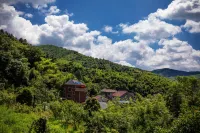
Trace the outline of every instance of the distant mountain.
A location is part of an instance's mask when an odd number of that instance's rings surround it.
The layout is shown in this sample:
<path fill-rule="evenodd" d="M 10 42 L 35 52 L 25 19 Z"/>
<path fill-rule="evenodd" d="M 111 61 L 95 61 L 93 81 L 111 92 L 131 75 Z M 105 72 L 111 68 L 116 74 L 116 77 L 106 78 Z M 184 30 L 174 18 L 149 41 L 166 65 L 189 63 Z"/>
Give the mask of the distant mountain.
<path fill-rule="evenodd" d="M 196 76 L 200 75 L 200 72 L 197 71 L 189 72 L 177 70 L 166 68 L 162 68 L 164 69 L 157 69 L 152 71 L 153 73 L 161 75 L 167 77 L 183 76 L 192 76 L 192 75 Z"/>

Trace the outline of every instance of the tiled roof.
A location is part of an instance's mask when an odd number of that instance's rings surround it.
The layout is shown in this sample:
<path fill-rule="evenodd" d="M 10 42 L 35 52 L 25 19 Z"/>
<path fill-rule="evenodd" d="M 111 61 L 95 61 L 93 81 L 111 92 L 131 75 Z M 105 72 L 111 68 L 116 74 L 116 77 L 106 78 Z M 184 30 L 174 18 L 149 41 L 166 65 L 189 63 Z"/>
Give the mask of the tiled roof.
<path fill-rule="evenodd" d="M 116 90 L 110 89 L 104 89 L 100 91 L 103 92 L 112 92 L 110 93 L 118 92 Z"/>
<path fill-rule="evenodd" d="M 120 97 L 127 93 L 127 91 L 118 91 L 114 93 L 111 95 L 114 97 Z"/>
<path fill-rule="evenodd" d="M 70 80 L 65 84 L 70 85 L 85 85 L 79 81 L 75 80 Z"/>

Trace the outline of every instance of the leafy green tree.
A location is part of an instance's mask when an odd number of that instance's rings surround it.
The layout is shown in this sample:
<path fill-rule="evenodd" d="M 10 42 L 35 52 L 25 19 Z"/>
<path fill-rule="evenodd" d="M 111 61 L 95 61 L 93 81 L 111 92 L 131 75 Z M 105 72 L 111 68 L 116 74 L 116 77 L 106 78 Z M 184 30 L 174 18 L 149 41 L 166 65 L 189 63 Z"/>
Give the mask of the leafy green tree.
<path fill-rule="evenodd" d="M 56 119 L 61 117 L 61 113 L 62 109 L 61 103 L 58 101 L 54 101 L 56 102 L 51 102 L 50 104 L 50 108 L 54 115 L 54 116 Z"/>
<path fill-rule="evenodd" d="M 85 119 L 86 115 L 85 110 L 84 110 L 82 105 L 79 104 L 69 100 L 67 100 L 63 102 L 62 105 L 62 115 L 64 119 L 67 124 L 72 124 L 75 128 L 76 129 L 77 129 L 79 124 Z"/>
<path fill-rule="evenodd" d="M 8 93 L 8 91 L 6 90 L 2 90 L 4 91 L 0 91 L 0 105 L 6 104 L 10 106 L 11 105 L 13 105 L 16 101 L 16 95 L 13 93 Z"/>
<path fill-rule="evenodd" d="M 172 86 L 172 87 L 171 91 L 170 89 L 168 93 L 169 93 L 167 97 L 167 105 L 168 105 L 171 112 L 173 113 L 174 117 L 178 117 L 180 112 L 181 112 L 181 105 L 183 102 L 183 95 L 181 90 L 181 86 L 179 84 L 175 84 Z"/>
<path fill-rule="evenodd" d="M 48 133 L 49 131 L 47 125 L 47 120 L 44 118 L 38 118 L 40 119 L 36 120 L 32 123 L 32 127 L 31 127 L 29 132 L 33 131 L 32 130 L 36 133 Z"/>
<path fill-rule="evenodd" d="M 16 101 L 22 104 L 27 104 L 25 105 L 31 106 L 32 104 L 33 97 L 32 92 L 28 89 L 26 88 L 22 90 L 20 94 L 16 97 Z"/>
<path fill-rule="evenodd" d="M 92 117 L 92 112 L 97 111 L 100 109 L 100 105 L 96 99 L 94 98 L 88 98 L 85 105 L 84 109 L 88 111 L 90 117 L 91 115 Z"/>
<path fill-rule="evenodd" d="M 200 131 L 200 112 L 198 109 L 194 115 L 192 112 L 188 112 L 182 115 L 176 120 L 174 121 L 172 125 L 173 125 L 172 130 L 173 133 L 199 133 Z"/>

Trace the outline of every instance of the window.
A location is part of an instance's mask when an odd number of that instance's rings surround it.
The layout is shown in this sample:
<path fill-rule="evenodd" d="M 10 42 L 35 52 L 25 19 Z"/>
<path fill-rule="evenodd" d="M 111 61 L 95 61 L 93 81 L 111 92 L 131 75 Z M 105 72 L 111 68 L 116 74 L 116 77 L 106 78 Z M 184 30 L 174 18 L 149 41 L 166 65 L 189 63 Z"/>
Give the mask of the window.
<path fill-rule="evenodd" d="M 66 96 L 69 98 L 71 98 L 71 95 L 69 94 Z"/>
<path fill-rule="evenodd" d="M 75 92 L 73 90 L 72 94 L 75 95 Z"/>
<path fill-rule="evenodd" d="M 71 92 L 71 88 L 68 88 L 68 91 Z"/>

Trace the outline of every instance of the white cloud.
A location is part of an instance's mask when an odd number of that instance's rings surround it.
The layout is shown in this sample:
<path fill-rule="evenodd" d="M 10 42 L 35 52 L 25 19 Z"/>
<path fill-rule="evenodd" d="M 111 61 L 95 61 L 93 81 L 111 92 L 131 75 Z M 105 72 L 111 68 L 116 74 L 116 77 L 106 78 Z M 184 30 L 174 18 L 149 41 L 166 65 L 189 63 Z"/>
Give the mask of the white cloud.
<path fill-rule="evenodd" d="M 84 52 L 82 52 L 83 54 L 91 56 L 97 58 L 101 58 L 109 60 L 115 62 L 120 63 L 121 61 L 126 62 L 130 64 L 133 64 L 138 60 L 150 57 L 153 53 L 153 49 L 146 45 L 142 42 L 134 42 L 131 40 L 130 39 L 116 42 L 114 43 L 111 42 L 113 41 L 105 36 L 101 36 L 100 34 L 97 39 L 95 45 L 92 45 L 91 49 L 88 50 Z"/>
<path fill-rule="evenodd" d="M 35 45 L 40 44 L 52 44 L 77 51 L 83 54 L 98 58 L 103 58 L 124 65 L 130 66 L 130 65 L 150 70 L 158 68 L 167 67 L 182 70 L 200 70 L 200 51 L 193 49 L 187 42 L 181 41 L 175 38 L 171 40 L 166 38 L 171 37 L 177 34 L 181 31 L 180 27 L 169 24 L 155 17 L 150 17 L 146 20 L 142 20 L 135 24 L 131 25 L 123 24 L 119 24 L 122 28 L 124 33 L 136 33 L 135 40 L 136 38 L 137 42 L 135 42 L 131 39 L 123 40 L 116 42 L 112 42 L 112 39 L 105 36 L 102 36 L 100 32 L 95 30 L 91 32 L 88 27 L 85 23 L 76 23 L 73 21 L 69 20 L 69 15 L 47 15 L 45 18 L 45 23 L 40 25 L 35 25 L 25 18 L 21 17 L 22 13 L 15 10 L 15 8 L 6 4 L 1 4 L 0 9 L 0 29 L 3 29 L 13 34 L 19 38 L 21 37 L 27 39 L 27 41 Z M 147 44 L 157 41 L 161 48 L 157 50 L 154 50 Z M 46 4 L 37 7 L 40 8 L 47 8 Z M 107 31 L 113 31 L 113 29 Z"/>
<path fill-rule="evenodd" d="M 75 15 L 73 14 L 75 13 L 69 13 L 67 9 L 65 9 L 64 13 L 70 17 Z"/>
<path fill-rule="evenodd" d="M 137 23 L 132 25 L 120 24 L 120 28 L 121 26 L 122 28 L 123 33 L 127 34 L 132 33 L 136 33 L 136 37 L 135 35 L 134 39 L 140 41 L 142 40 L 147 42 L 148 43 L 152 43 L 158 40 L 163 38 L 167 38 L 175 35 L 181 32 L 181 28 L 179 26 L 175 26 L 173 25 L 160 20 L 154 17 L 149 17 L 149 18 L 145 20 L 141 20 Z"/>
<path fill-rule="evenodd" d="M 175 0 L 170 4 L 169 4 L 168 8 L 164 9 L 158 9 L 157 12 L 150 14 L 150 16 L 154 16 L 164 19 L 178 19 L 187 20 L 185 19 L 196 21 L 200 21 L 200 1 L 198 0 Z"/>
<path fill-rule="evenodd" d="M 3 29 L 13 34 L 17 37 L 19 38 L 21 37 L 25 38 L 30 42 L 34 44 L 39 43 L 39 36 L 42 31 L 40 29 L 38 25 L 32 25 L 32 23 L 28 20 L 25 19 L 21 17 L 20 16 L 21 13 L 15 10 L 16 9 L 12 6 L 9 6 L 5 4 L 2 4 L 0 7 L 0 25 L 4 25 Z"/>
<path fill-rule="evenodd" d="M 24 5 L 28 8 L 30 8 L 30 5 L 27 3 Z"/>
<path fill-rule="evenodd" d="M 0 3 L 11 4 L 15 4 L 20 2 L 22 3 L 29 4 L 33 4 L 31 5 L 35 8 L 38 8 L 40 6 L 55 2 L 57 0 L 0 0 Z"/>
<path fill-rule="evenodd" d="M 92 43 L 91 43 L 94 39 L 101 32 L 94 31 L 88 32 L 88 28 L 86 24 L 82 23 L 76 24 L 75 25 L 73 21 L 69 21 L 69 16 L 65 15 L 56 16 L 54 15 L 50 15 L 45 17 L 45 22 L 47 23 L 40 25 L 33 25 L 30 21 L 25 19 L 25 18 L 20 17 L 20 13 L 16 11 L 14 7 L 3 4 L 0 8 L 0 21 L 1 29 L 3 29 L 15 35 L 16 37 L 21 38 L 26 38 L 28 42 L 29 42 L 35 45 L 40 44 L 54 44 L 60 46 L 67 47 L 76 46 L 82 47 L 89 48 Z"/>
<path fill-rule="evenodd" d="M 32 14 L 28 13 L 27 12 L 24 16 L 28 18 L 32 18 L 34 16 Z"/>
<path fill-rule="evenodd" d="M 178 40 L 177 38 L 173 38 L 172 40 L 162 39 L 163 40 L 159 41 L 159 45 L 163 46 L 163 47 L 155 51 L 154 55 L 149 58 L 147 59 L 149 60 L 141 60 L 137 62 L 137 65 L 141 67 L 145 67 L 143 66 L 149 67 L 149 69 L 150 69 L 171 68 L 174 69 L 190 71 L 199 71 L 200 69 L 200 51 L 198 50 L 194 50 L 187 42 Z"/>
<path fill-rule="evenodd" d="M 119 33 L 117 32 L 119 31 L 113 31 L 113 27 L 111 26 L 106 25 L 106 27 L 105 25 L 103 29 L 104 31 L 105 32 L 115 34 Z"/>
<path fill-rule="evenodd" d="M 198 33 L 200 32 L 199 27 L 200 29 L 200 0 L 175 0 L 165 9 L 159 9 L 154 13 L 150 14 L 149 17 L 156 17 L 162 19 L 179 20 L 186 20 L 186 22 L 184 26 L 183 27 L 187 29 L 190 33 Z"/>
<path fill-rule="evenodd" d="M 196 22 L 191 20 L 187 20 L 185 24 L 186 25 L 181 26 L 191 33 L 200 33 L 200 22 Z"/>
<path fill-rule="evenodd" d="M 50 6 L 49 9 L 47 5 L 41 5 L 43 6 L 38 6 L 38 8 L 37 9 L 42 13 L 47 16 L 50 15 L 54 15 L 60 13 L 60 9 L 56 6 Z"/>
<path fill-rule="evenodd" d="M 56 14 L 60 12 L 60 9 L 57 8 L 57 6 L 51 6 L 48 11 L 48 15 Z"/>
<path fill-rule="evenodd" d="M 103 28 L 105 32 L 112 32 L 113 28 L 110 26 L 106 26 Z"/>

